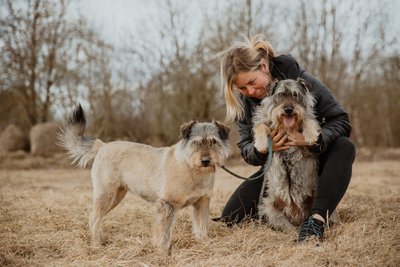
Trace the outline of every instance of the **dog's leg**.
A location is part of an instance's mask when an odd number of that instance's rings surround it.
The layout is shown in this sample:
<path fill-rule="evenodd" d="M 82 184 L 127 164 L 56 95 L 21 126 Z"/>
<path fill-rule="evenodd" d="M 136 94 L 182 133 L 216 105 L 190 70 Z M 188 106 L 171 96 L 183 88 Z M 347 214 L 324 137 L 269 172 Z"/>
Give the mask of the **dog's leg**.
<path fill-rule="evenodd" d="M 254 141 L 254 145 L 257 150 L 262 153 L 266 153 L 268 150 L 268 136 L 269 136 L 271 132 L 268 126 L 263 123 L 258 123 L 253 126 Z"/>
<path fill-rule="evenodd" d="M 306 142 L 307 142 L 310 144 L 314 144 L 318 139 L 319 131 L 320 127 L 316 121 L 315 120 L 311 120 L 307 119 L 309 120 L 304 120 L 303 125 L 303 131 L 302 133 Z"/>
<path fill-rule="evenodd" d="M 176 209 L 171 205 L 167 202 L 163 200 L 158 200 L 156 203 L 156 210 L 154 228 L 154 239 L 153 241 L 155 246 L 159 248 L 162 253 L 166 252 L 170 246 L 171 238 L 172 225 L 173 225 Z"/>
<path fill-rule="evenodd" d="M 101 244 L 102 224 L 102 220 L 104 216 L 116 206 L 117 206 L 126 194 L 128 190 L 124 187 L 120 187 L 114 186 L 116 187 L 109 187 L 105 191 L 103 187 L 102 190 L 95 190 L 93 197 L 93 205 L 92 210 L 90 214 L 89 221 L 89 227 L 91 232 L 92 238 L 92 246 L 100 246 Z"/>
<path fill-rule="evenodd" d="M 193 232 L 196 238 L 200 240 L 206 240 L 207 238 L 208 232 L 208 228 L 209 208 L 210 198 L 205 196 L 200 198 L 197 202 L 193 204 Z"/>
<path fill-rule="evenodd" d="M 91 234 L 91 241 L 93 246 L 99 246 L 101 245 L 102 225 L 101 223 L 104 216 L 106 212 L 106 208 L 105 208 L 107 204 L 105 198 L 99 197 L 94 197 L 93 202 L 92 210 L 89 217 L 89 226 Z"/>
<path fill-rule="evenodd" d="M 263 210 L 262 212 L 266 217 L 269 223 L 274 227 L 282 230 L 283 231 L 289 231 L 294 230 L 297 228 L 293 225 L 292 225 L 283 213 L 275 208 L 271 199 L 266 198 L 264 201 L 263 206 Z"/>
<path fill-rule="evenodd" d="M 128 191 L 126 187 L 122 186 L 120 186 L 117 191 L 113 199 L 112 204 L 107 212 L 107 213 L 109 212 L 118 205 L 125 196 L 127 192 Z"/>

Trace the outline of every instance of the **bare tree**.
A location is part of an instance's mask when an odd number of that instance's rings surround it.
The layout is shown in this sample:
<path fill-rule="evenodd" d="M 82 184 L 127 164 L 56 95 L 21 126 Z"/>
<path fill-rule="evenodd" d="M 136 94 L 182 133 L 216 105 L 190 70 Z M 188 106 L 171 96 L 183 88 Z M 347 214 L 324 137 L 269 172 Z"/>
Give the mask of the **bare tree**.
<path fill-rule="evenodd" d="M 64 110 L 70 110 L 77 101 L 82 101 L 90 111 L 89 130 L 106 139 L 128 139 L 159 145 L 171 144 L 177 140 L 179 126 L 185 121 L 193 119 L 203 120 L 224 119 L 224 108 L 222 98 L 219 92 L 220 83 L 219 68 L 215 55 L 246 35 L 251 36 L 261 33 L 268 38 L 278 51 L 292 53 L 308 71 L 322 80 L 348 110 L 353 127 L 353 139 L 360 145 L 377 145 L 400 146 L 400 130 L 396 121 L 399 115 L 397 106 L 399 61 L 398 41 L 387 35 L 389 25 L 385 13 L 388 9 L 382 4 L 363 6 L 354 2 L 325 0 L 318 2 L 298 1 L 290 8 L 275 1 L 237 0 L 228 3 L 219 1 L 212 3 L 213 7 L 203 14 L 200 27 L 191 25 L 192 17 L 188 2 L 166 1 L 156 3 L 161 10 L 154 23 L 143 26 L 126 42 L 130 44 L 121 51 L 100 39 L 97 32 L 90 30 L 83 18 L 68 19 L 69 1 L 32 0 L 17 4 L 10 0 L 1 0 L 0 35 L 0 128 L 9 122 L 24 125 L 25 129 L 38 122 L 51 120 L 55 113 Z"/>
<path fill-rule="evenodd" d="M 229 46 L 236 40 L 241 39 L 243 34 L 253 34 L 261 32 L 267 35 L 270 33 L 268 26 L 274 18 L 272 14 L 276 11 L 273 6 L 265 7 L 262 2 L 244 1 L 238 1 L 233 5 L 228 5 L 216 3 L 215 13 L 209 14 L 204 14 L 204 21 L 192 46 L 187 39 L 188 33 L 188 20 L 186 10 L 172 1 L 167 1 L 164 7 L 164 17 L 160 16 L 159 36 L 161 37 L 161 45 L 153 46 L 151 40 L 145 40 L 147 47 L 139 46 L 132 50 L 144 61 L 139 66 L 146 66 L 146 60 L 150 58 L 159 64 L 151 70 L 152 75 L 144 82 L 138 88 L 142 115 L 147 117 L 147 121 L 142 121 L 138 128 L 145 129 L 140 140 L 152 143 L 171 143 L 177 140 L 177 130 L 180 124 L 187 120 L 196 119 L 201 120 L 224 119 L 224 108 L 219 94 L 220 82 L 218 70 L 218 64 L 215 59 L 216 54 Z M 140 51 L 140 47 L 148 48 Z"/>
<path fill-rule="evenodd" d="M 390 46 L 395 47 L 396 40 L 389 40 L 386 34 L 387 23 L 384 6 L 377 7 L 358 5 L 344 1 L 329 1 L 325 0 L 318 4 L 302 1 L 300 5 L 292 35 L 294 43 L 299 44 L 291 50 L 297 55 L 303 66 L 308 71 L 322 80 L 333 92 L 338 99 L 348 109 L 353 128 L 352 136 L 358 145 L 386 145 L 396 143 L 393 139 L 392 124 L 386 111 L 394 100 L 385 96 L 391 85 L 391 81 L 384 76 L 386 72 L 382 72 L 386 64 L 387 50 Z M 381 126 L 372 129 L 366 129 L 372 124 Z M 375 89 L 379 79 L 379 93 Z M 354 29 L 353 33 L 348 29 Z M 371 38 L 375 36 L 380 38 Z"/>
<path fill-rule="evenodd" d="M 174 143 L 178 138 L 178 128 L 184 122 L 192 119 L 203 120 L 212 120 L 219 116 L 212 112 L 216 105 L 216 95 L 218 91 L 209 84 L 215 74 L 208 65 L 204 56 L 204 44 L 196 41 L 193 47 L 189 47 L 188 32 L 187 24 L 189 20 L 185 7 L 179 6 L 168 0 L 163 7 L 164 12 L 158 23 L 163 26 L 159 28 L 158 35 L 161 40 L 161 45 L 155 46 L 139 46 L 134 49 L 134 54 L 140 54 L 139 58 L 144 62 L 139 64 L 140 68 L 147 65 L 146 59 L 150 58 L 159 63 L 150 70 L 152 75 L 140 84 L 136 91 L 135 96 L 140 98 L 140 114 L 136 117 L 138 137 L 140 141 L 157 145 Z M 153 40 L 144 40 L 147 44 L 151 44 Z M 139 118 L 146 116 L 145 120 Z"/>
<path fill-rule="evenodd" d="M 17 104 L 23 112 L 26 121 L 31 125 L 41 122 L 51 120 L 53 116 L 52 108 L 55 101 L 67 98 L 76 98 L 76 92 L 80 78 L 80 69 L 87 60 L 88 50 L 97 42 L 96 35 L 88 30 L 85 21 L 81 19 L 72 20 L 67 18 L 68 5 L 67 1 L 32 0 L 22 4 L 16 4 L 10 0 L 3 2 L 7 11 L 5 16 L 0 19 L 1 64 L 0 90 L 7 90 L 13 94 Z"/>

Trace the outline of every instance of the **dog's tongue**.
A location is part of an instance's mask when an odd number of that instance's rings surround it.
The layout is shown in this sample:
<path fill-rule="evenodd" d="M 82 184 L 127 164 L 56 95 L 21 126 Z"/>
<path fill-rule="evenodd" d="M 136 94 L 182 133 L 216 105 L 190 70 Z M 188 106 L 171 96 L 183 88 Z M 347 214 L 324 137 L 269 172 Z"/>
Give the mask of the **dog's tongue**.
<path fill-rule="evenodd" d="M 286 128 L 291 128 L 295 123 L 295 117 L 293 116 L 285 116 L 284 119 L 284 124 Z"/>

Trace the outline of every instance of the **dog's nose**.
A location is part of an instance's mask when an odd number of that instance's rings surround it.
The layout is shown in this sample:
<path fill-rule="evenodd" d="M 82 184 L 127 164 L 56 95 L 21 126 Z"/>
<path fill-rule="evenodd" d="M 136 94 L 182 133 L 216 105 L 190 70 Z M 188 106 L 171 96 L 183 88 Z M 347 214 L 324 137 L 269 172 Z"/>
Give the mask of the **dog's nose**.
<path fill-rule="evenodd" d="M 286 114 L 292 114 L 294 109 L 292 106 L 287 106 L 283 108 L 285 109 L 284 110 Z"/>
<path fill-rule="evenodd" d="M 201 160 L 202 166 L 205 167 L 209 166 L 210 162 L 211 162 L 209 158 L 207 157 L 203 157 Z"/>

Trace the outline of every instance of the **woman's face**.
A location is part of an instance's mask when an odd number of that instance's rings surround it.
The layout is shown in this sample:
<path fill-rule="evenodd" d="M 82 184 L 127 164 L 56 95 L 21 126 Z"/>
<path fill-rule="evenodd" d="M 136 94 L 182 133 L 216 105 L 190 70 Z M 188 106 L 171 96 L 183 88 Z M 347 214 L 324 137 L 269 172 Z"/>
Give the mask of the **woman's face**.
<path fill-rule="evenodd" d="M 238 75 L 236 80 L 234 84 L 239 89 L 240 93 L 248 97 L 259 99 L 263 99 L 268 93 L 268 86 L 272 81 L 272 77 L 269 71 L 268 64 L 262 63 L 260 69 L 255 71 L 245 72 L 240 72 Z"/>

